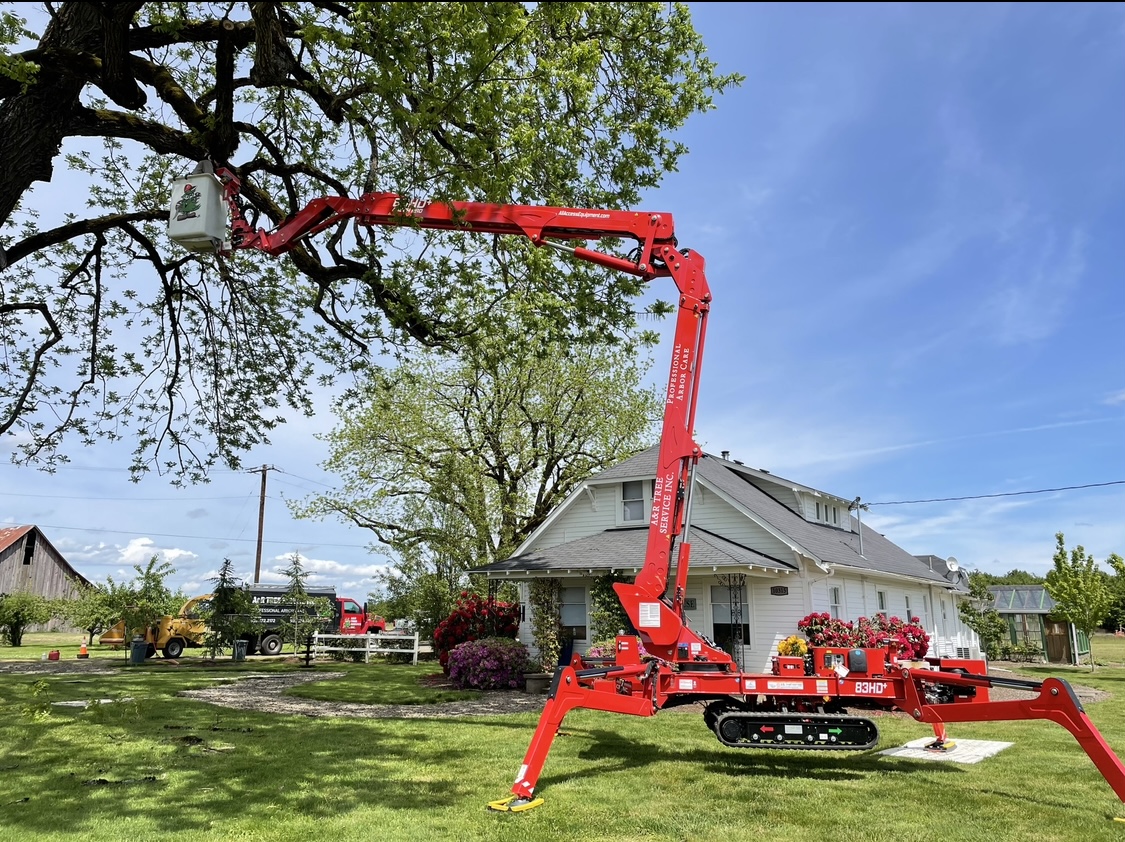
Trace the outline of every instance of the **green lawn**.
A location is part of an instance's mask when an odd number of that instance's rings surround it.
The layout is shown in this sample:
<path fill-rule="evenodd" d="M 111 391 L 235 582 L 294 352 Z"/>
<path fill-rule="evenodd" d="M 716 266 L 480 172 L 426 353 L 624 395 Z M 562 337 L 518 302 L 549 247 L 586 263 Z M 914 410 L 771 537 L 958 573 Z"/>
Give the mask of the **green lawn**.
<path fill-rule="evenodd" d="M 951 726 L 951 737 L 1012 741 L 1016 745 L 977 765 L 912 761 L 866 752 L 810 753 L 722 748 L 697 714 L 672 710 L 648 719 L 578 710 L 567 717 L 538 784 L 546 804 L 523 814 L 490 814 L 484 805 L 507 794 L 535 728 L 537 715 L 379 720 L 268 715 L 230 710 L 176 697 L 178 690 L 229 680 L 241 673 L 299 669 L 279 662 L 128 666 L 120 652 L 104 664 L 109 674 L 0 675 L 0 835 L 7 842 L 74 840 L 253 840 L 365 839 L 394 840 L 688 840 L 875 841 L 1119 840 L 1125 838 L 1124 807 L 1068 732 L 1046 721 Z M 347 673 L 343 680 L 306 685 L 302 693 L 329 700 L 425 703 L 441 694 L 417 681 L 435 667 L 347 664 L 329 667 Z M 1125 753 L 1125 667 L 1101 667 L 1095 672 L 1066 670 L 1068 680 L 1112 692 L 1116 700 L 1088 705 L 1088 712 L 1110 744 Z M 899 717 L 880 716 L 881 749 L 929 735 L 929 729 Z M 53 706 L 52 701 L 126 698 L 130 700 L 79 708 Z M 1061 674 L 1056 670 L 1034 666 L 1029 675 Z"/>
<path fill-rule="evenodd" d="M 1125 636 L 1120 637 L 1106 634 L 1096 634 L 1091 641 L 1091 649 L 1096 664 L 1106 666 L 1125 667 Z"/>

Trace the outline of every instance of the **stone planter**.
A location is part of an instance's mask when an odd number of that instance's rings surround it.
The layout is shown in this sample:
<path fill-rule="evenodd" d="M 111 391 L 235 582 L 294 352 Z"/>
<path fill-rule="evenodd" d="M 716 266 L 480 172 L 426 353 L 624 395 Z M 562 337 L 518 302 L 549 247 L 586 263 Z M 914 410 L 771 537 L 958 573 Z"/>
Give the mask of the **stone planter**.
<path fill-rule="evenodd" d="M 551 682 L 553 675 L 548 673 L 524 673 L 525 683 L 525 692 L 529 694 L 546 694 Z"/>

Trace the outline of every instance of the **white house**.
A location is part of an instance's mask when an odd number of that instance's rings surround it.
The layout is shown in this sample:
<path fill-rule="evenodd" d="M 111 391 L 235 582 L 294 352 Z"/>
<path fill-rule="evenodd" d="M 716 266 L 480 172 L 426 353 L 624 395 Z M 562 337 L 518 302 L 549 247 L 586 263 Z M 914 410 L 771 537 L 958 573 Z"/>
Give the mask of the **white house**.
<path fill-rule="evenodd" d="M 978 637 L 960 621 L 957 601 L 968 593 L 966 574 L 934 556 L 915 557 L 851 516 L 848 500 L 706 453 L 697 466 L 688 536 L 691 546 L 691 564 L 687 580 L 685 612 L 690 626 L 729 650 L 745 671 L 767 671 L 778 642 L 797 631 L 797 622 L 811 612 L 826 612 L 846 621 L 878 613 L 920 618 L 931 637 L 930 655 L 981 657 Z M 594 579 L 612 571 L 631 576 L 643 567 L 658 448 L 653 447 L 591 478 L 574 491 L 518 549 L 513 557 L 473 570 L 490 578 L 518 582 L 522 604 L 528 605 L 528 582 L 537 577 L 557 577 L 563 584 L 562 622 L 574 632 L 577 652 L 589 645 L 589 586 Z M 535 653 L 529 610 L 520 626 L 519 637 Z"/>

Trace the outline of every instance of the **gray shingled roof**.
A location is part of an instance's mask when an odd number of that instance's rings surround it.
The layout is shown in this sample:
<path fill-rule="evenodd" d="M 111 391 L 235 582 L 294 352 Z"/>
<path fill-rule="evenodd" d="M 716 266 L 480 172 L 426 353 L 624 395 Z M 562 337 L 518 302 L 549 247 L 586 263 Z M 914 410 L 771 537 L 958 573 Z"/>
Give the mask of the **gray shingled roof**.
<path fill-rule="evenodd" d="M 763 477 L 760 472 L 705 454 L 697 467 L 697 478 L 716 489 L 805 552 L 823 563 L 910 577 L 957 589 L 963 589 L 875 531 L 863 526 L 863 556 L 859 552 L 859 535 L 826 525 L 812 523 L 753 484 L 750 480 L 774 482 L 789 486 L 801 485 L 771 474 Z M 622 566 L 621 558 L 643 560 L 646 528 L 630 530 L 611 530 L 545 550 L 516 557 L 480 568 L 478 572 L 548 570 L 571 566 L 575 569 L 608 569 Z M 658 447 L 651 447 L 591 478 L 593 484 L 655 475 Z M 739 558 L 739 552 L 765 558 L 745 548 L 709 534 L 692 530 L 693 565 L 714 564 L 701 556 L 704 534 L 712 541 L 722 541 L 726 546 L 719 551 L 730 559 Z M 627 546 L 620 544 L 626 532 L 640 535 Z M 766 566 L 757 561 L 726 560 L 723 564 L 739 563 Z M 852 517 L 853 530 L 859 522 Z M 785 564 L 773 559 L 775 565 Z"/>
<path fill-rule="evenodd" d="M 648 533 L 647 526 L 611 529 L 590 536 L 496 562 L 470 571 L 476 573 L 497 573 L 553 570 L 600 571 L 639 569 L 643 565 Z M 704 530 L 691 529 L 691 567 L 713 566 L 720 567 L 738 566 L 794 573 L 795 566 L 759 553 Z"/>
<path fill-rule="evenodd" d="M 995 598 L 994 606 L 998 613 L 1006 614 L 1010 613 L 1023 614 L 1048 614 L 1055 609 L 1056 604 L 1043 585 L 998 585 L 988 587 L 989 592 L 993 594 Z"/>
<path fill-rule="evenodd" d="M 859 550 L 859 532 L 848 532 L 831 526 L 809 522 L 803 517 L 739 475 L 737 467 L 705 456 L 699 463 L 697 478 L 702 478 L 789 539 L 821 562 L 916 578 L 954 587 L 952 583 L 912 555 L 867 526 L 862 526 L 863 542 L 863 556 Z M 852 527 L 857 530 L 861 523 L 852 517 Z M 783 484 L 788 481 L 778 478 Z"/>

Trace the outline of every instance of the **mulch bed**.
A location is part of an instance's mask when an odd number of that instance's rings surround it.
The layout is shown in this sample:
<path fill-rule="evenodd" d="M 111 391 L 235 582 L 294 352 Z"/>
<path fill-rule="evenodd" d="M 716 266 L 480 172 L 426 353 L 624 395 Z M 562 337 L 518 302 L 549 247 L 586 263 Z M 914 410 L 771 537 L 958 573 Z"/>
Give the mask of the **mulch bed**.
<path fill-rule="evenodd" d="M 427 688 L 455 690 L 458 689 L 451 682 L 448 676 L 441 673 L 437 673 L 424 676 L 418 679 L 418 683 L 422 686 Z"/>

